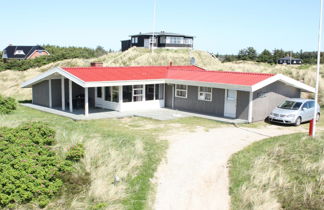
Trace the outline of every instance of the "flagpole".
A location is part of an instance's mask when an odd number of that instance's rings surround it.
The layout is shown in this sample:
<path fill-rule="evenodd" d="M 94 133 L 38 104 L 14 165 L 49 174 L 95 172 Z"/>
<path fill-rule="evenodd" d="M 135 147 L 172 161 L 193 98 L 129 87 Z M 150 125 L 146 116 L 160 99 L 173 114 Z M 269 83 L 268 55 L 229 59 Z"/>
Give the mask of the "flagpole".
<path fill-rule="evenodd" d="M 316 130 L 316 121 L 318 105 L 318 92 L 319 86 L 320 68 L 320 58 L 321 44 L 322 26 L 322 22 L 323 4 L 323 0 L 320 0 L 320 16 L 319 27 L 318 40 L 318 44 L 317 61 L 316 79 L 315 90 L 315 104 L 314 108 L 313 122 L 312 137 L 315 137 L 316 133 L 315 128 Z"/>
<path fill-rule="evenodd" d="M 151 50 L 153 54 L 154 47 L 155 33 L 156 16 L 156 0 L 153 0 L 154 3 L 153 8 L 153 25 L 152 38 L 151 43 L 152 41 L 151 46 Z"/>

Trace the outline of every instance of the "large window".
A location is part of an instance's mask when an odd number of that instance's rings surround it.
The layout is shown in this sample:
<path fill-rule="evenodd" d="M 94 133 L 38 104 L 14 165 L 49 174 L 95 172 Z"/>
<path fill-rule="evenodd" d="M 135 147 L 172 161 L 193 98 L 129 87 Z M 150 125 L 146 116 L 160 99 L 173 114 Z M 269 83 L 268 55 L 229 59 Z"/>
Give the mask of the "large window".
<path fill-rule="evenodd" d="M 132 86 L 130 85 L 128 86 L 123 86 L 123 102 L 132 102 Z"/>
<path fill-rule="evenodd" d="M 112 101 L 115 102 L 119 102 L 119 87 L 118 86 L 114 86 L 113 88 L 112 86 Z"/>
<path fill-rule="evenodd" d="M 176 85 L 175 92 L 175 96 L 181 98 L 187 98 L 187 85 Z"/>
<path fill-rule="evenodd" d="M 184 42 L 184 38 L 182 37 L 166 37 L 166 43 L 169 44 L 183 44 Z"/>
<path fill-rule="evenodd" d="M 208 101 L 212 101 L 212 88 L 206 87 L 199 87 L 198 96 L 198 100 Z"/>
<path fill-rule="evenodd" d="M 111 101 L 112 96 L 111 98 L 112 93 L 111 95 L 111 89 L 113 88 L 109 87 L 105 87 L 105 101 Z"/>
<path fill-rule="evenodd" d="M 104 96 L 105 100 L 106 101 L 115 102 L 119 102 L 119 88 L 118 86 L 115 86 L 111 87 L 105 87 L 105 98 Z"/>
<path fill-rule="evenodd" d="M 184 41 L 185 44 L 191 44 L 189 45 L 193 44 L 193 39 L 191 38 L 185 38 Z"/>
<path fill-rule="evenodd" d="M 154 100 L 154 85 L 152 84 L 150 85 L 146 85 L 145 88 L 145 100 Z"/>
<path fill-rule="evenodd" d="M 102 98 L 102 87 L 97 87 L 97 98 Z"/>
<path fill-rule="evenodd" d="M 158 100 L 162 100 L 164 97 L 164 84 L 155 84 L 155 99 Z"/>
<path fill-rule="evenodd" d="M 144 100 L 143 99 L 143 85 L 134 85 L 133 88 L 133 101 L 135 102 Z"/>

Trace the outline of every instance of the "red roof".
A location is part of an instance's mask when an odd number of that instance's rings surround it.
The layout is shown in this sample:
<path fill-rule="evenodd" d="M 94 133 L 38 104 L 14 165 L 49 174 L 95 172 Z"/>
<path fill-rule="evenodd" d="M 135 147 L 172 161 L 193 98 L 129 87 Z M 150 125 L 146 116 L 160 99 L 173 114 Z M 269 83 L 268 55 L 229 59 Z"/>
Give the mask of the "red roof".
<path fill-rule="evenodd" d="M 215 71 L 207 71 L 203 69 L 196 66 L 134 66 L 130 67 L 85 67 L 67 68 L 63 68 L 64 70 L 73 75 L 86 82 L 115 81 L 143 80 L 160 79 L 166 79 L 185 80 L 192 81 L 216 83 L 240 85 L 250 86 L 255 84 L 268 78 L 274 76 L 273 74 L 251 73 L 237 72 Z"/>

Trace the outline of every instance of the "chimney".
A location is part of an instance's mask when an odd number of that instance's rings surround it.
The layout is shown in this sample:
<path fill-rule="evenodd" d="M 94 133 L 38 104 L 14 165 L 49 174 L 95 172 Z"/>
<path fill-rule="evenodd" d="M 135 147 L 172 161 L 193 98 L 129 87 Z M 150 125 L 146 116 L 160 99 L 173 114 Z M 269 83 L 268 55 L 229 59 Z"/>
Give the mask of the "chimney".
<path fill-rule="evenodd" d="M 169 66 L 172 66 L 172 61 L 170 61 Z"/>
<path fill-rule="evenodd" d="M 103 63 L 101 62 L 91 62 L 90 65 L 92 67 L 103 67 Z"/>

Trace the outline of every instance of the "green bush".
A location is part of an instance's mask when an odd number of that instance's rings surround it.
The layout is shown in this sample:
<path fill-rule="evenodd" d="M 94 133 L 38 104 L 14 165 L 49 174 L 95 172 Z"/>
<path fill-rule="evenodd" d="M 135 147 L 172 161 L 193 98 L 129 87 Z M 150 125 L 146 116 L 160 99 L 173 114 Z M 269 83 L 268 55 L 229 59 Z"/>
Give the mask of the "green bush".
<path fill-rule="evenodd" d="M 8 114 L 12 112 L 14 109 L 15 111 L 17 107 L 17 103 L 16 100 L 10 97 L 4 97 L 0 95 L 0 114 Z"/>
<path fill-rule="evenodd" d="M 84 152 L 85 152 L 83 144 L 77 144 L 75 145 L 69 149 L 66 156 L 66 160 L 75 161 L 73 162 L 79 161 L 83 156 L 84 158 Z"/>
<path fill-rule="evenodd" d="M 31 202 L 35 202 L 41 207 L 45 207 L 49 202 L 59 191 L 63 184 L 62 177 L 72 171 L 72 162 L 62 159 L 52 150 L 51 146 L 54 142 L 55 131 L 40 122 L 28 123 L 15 128 L 0 128 L 0 207 L 7 207 L 12 208 L 16 205 Z"/>

